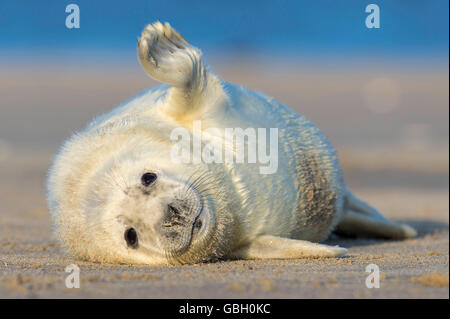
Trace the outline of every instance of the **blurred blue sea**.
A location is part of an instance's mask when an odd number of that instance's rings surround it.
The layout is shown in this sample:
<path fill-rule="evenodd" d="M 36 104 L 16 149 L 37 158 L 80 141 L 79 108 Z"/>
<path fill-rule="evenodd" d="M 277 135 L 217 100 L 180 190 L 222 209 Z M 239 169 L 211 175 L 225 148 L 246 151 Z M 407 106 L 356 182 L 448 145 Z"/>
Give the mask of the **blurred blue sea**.
<path fill-rule="evenodd" d="M 449 2 L 445 0 L 418 1 L 371 0 L 366 1 L 356 0 L 274 1 L 265 0 L 179 1 L 146 0 L 132 1 L 81 0 L 73 1 L 22 1 L 0 0 L 0 58 L 32 54 L 36 56 L 77 54 L 90 55 L 101 50 L 113 56 L 135 56 L 136 39 L 145 25 L 157 20 L 169 22 L 192 43 L 211 54 L 256 53 L 263 55 L 296 55 L 350 58 L 357 56 L 381 56 L 393 58 L 410 58 L 415 59 L 432 58 L 442 61 L 448 61 L 449 29 Z M 366 16 L 365 7 L 374 2 L 381 8 L 381 29 L 368 29 L 365 25 Z M 81 29 L 69 29 L 65 28 L 66 6 L 71 3 L 79 5 L 81 16 Z"/>

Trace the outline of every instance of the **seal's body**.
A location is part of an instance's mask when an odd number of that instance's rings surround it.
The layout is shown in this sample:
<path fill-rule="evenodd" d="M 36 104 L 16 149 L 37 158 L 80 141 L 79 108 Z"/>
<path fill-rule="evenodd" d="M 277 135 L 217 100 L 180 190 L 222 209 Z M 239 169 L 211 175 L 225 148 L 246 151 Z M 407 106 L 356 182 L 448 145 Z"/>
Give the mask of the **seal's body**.
<path fill-rule="evenodd" d="M 126 104 L 95 120 L 83 131 L 70 139 L 55 159 L 48 181 L 48 197 L 57 235 L 63 244 L 81 258 L 99 261 L 153 264 L 191 263 L 222 258 L 244 258 L 248 259 L 271 258 L 333 257 L 345 254 L 347 249 L 312 243 L 323 241 L 334 229 L 349 234 L 404 238 L 414 236 L 415 232 L 412 228 L 389 221 L 374 209 L 356 198 L 346 189 L 335 151 L 320 131 L 306 119 L 273 99 L 221 81 L 205 67 L 199 50 L 191 46 L 170 26 L 158 23 L 147 26 L 139 40 L 138 53 L 141 64 L 152 77 L 168 84 L 144 92 Z M 174 142 L 172 133 L 181 128 L 193 136 L 198 131 L 197 122 L 201 122 L 202 139 L 197 146 L 224 145 L 236 156 L 237 148 L 221 132 L 229 128 L 253 129 L 257 132 L 277 128 L 277 165 L 275 171 L 262 173 L 261 168 L 252 161 L 230 162 L 178 161 L 173 158 Z"/>

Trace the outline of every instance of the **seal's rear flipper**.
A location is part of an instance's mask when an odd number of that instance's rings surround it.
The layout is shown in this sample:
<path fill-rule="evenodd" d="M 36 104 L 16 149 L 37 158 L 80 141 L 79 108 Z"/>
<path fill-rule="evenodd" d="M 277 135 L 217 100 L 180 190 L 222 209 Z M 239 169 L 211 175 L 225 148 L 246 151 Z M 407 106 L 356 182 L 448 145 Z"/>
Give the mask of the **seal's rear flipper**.
<path fill-rule="evenodd" d="M 347 249 L 336 246 L 331 246 L 309 242 L 307 241 L 291 239 L 268 235 L 264 235 L 256 238 L 249 244 L 233 252 L 231 258 L 242 259 L 289 259 L 310 258 L 333 257 L 338 257 L 344 255 L 347 251 Z"/>
<path fill-rule="evenodd" d="M 203 61 L 201 51 L 197 48 L 191 45 L 174 29 L 167 23 L 163 24 L 157 22 L 146 27 L 138 41 L 138 54 L 139 60 L 145 71 L 153 78 L 161 82 L 166 83 L 171 85 L 168 98 L 173 99 L 167 105 L 166 111 L 176 117 L 184 116 L 187 113 L 200 109 L 206 100 L 213 101 L 220 101 L 221 96 L 224 95 L 219 81 L 212 73 L 208 72 L 206 65 Z M 213 99 L 210 95 L 214 95 Z"/>
<path fill-rule="evenodd" d="M 418 234 L 413 228 L 407 225 L 398 223 L 391 221 L 382 215 L 374 208 L 365 203 L 349 192 L 346 195 L 344 214 L 335 231 L 335 232 L 353 236 L 372 237 L 376 237 L 396 239 L 404 239 L 414 237 Z"/>

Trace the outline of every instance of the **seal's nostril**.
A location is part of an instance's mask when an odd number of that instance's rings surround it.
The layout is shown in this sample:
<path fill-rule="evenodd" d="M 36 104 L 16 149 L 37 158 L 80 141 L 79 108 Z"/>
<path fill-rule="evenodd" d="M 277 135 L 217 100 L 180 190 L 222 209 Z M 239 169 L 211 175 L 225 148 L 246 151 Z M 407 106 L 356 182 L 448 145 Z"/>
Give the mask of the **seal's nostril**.
<path fill-rule="evenodd" d="M 175 207 L 173 205 L 169 204 L 168 206 L 169 212 L 170 212 L 175 215 L 179 215 L 180 214 L 179 210 Z"/>
<path fill-rule="evenodd" d="M 194 224 L 194 227 L 199 228 L 203 227 L 202 226 L 202 221 L 198 219 Z"/>

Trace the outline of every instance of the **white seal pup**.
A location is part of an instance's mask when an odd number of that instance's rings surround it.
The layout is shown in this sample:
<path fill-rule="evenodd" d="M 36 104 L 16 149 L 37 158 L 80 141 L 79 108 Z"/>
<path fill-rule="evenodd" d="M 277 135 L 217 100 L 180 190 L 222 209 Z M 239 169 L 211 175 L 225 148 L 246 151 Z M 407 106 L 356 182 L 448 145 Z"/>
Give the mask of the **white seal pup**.
<path fill-rule="evenodd" d="M 415 236 L 416 232 L 409 226 L 389 221 L 374 209 L 351 194 L 345 186 L 335 151 L 320 131 L 307 120 L 274 99 L 222 81 L 208 69 L 199 50 L 188 43 L 168 24 L 158 23 L 145 27 L 138 42 L 138 59 L 148 75 L 166 84 L 146 91 L 113 111 L 96 119 L 85 129 L 68 140 L 57 155 L 50 170 L 47 186 L 48 200 L 56 234 L 63 246 L 80 258 L 102 262 L 158 265 L 195 263 L 231 258 L 254 259 L 279 258 L 337 257 L 347 253 L 345 248 L 320 244 L 334 230 L 347 234 L 376 236 L 401 239 Z M 202 145 L 210 141 L 228 143 L 216 131 L 228 128 L 278 128 L 278 160 L 276 171 L 263 174 L 256 163 L 215 163 L 174 161 L 172 132 L 180 127 L 191 133 L 195 132 L 194 121 L 200 121 L 206 137 Z"/>

